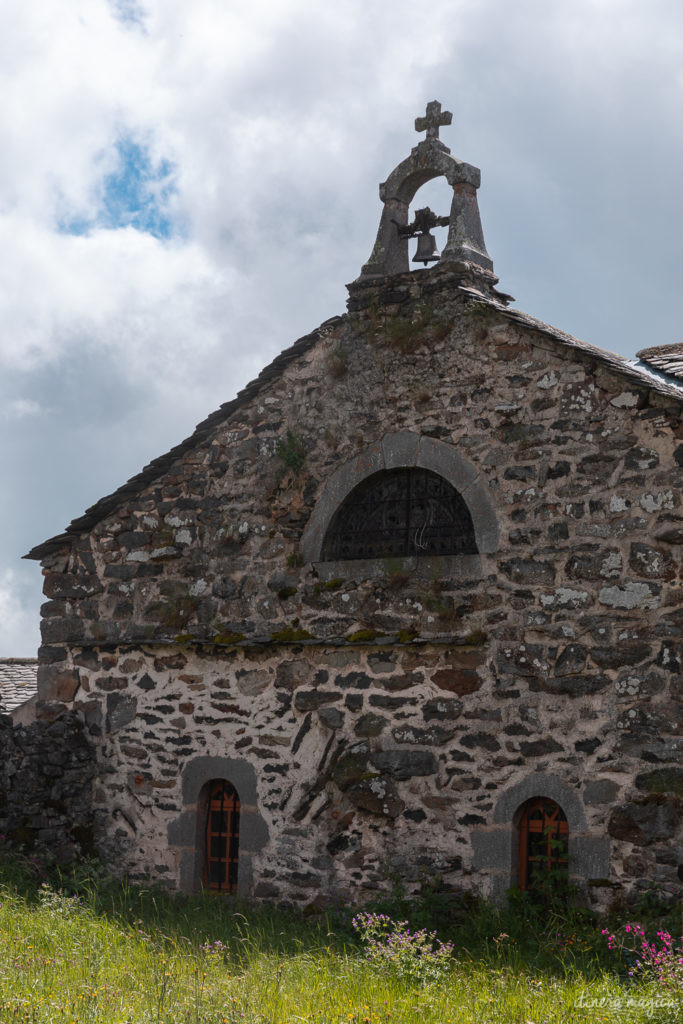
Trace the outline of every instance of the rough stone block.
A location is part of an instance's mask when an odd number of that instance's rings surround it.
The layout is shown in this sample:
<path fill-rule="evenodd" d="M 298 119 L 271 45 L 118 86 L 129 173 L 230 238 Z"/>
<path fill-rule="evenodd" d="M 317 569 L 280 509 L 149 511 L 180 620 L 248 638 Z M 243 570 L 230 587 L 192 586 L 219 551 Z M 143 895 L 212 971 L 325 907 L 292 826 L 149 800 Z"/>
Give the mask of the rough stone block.
<path fill-rule="evenodd" d="M 372 778 L 367 778 L 353 784 L 347 791 L 347 797 L 356 807 L 372 814 L 387 817 L 392 819 L 398 817 L 405 808 L 405 804 L 399 797 L 395 786 L 392 780 L 377 776 Z"/>
<path fill-rule="evenodd" d="M 584 788 L 583 795 L 585 805 L 601 805 L 613 803 L 615 798 L 619 792 L 620 786 L 613 781 L 608 779 L 596 779 L 587 782 Z"/>
<path fill-rule="evenodd" d="M 436 698 L 425 702 L 422 706 L 422 713 L 425 721 L 437 720 L 440 721 L 457 719 L 461 715 L 463 707 L 462 701 L 456 699 L 446 698 Z"/>
<path fill-rule="evenodd" d="M 662 795 L 648 798 L 638 802 L 633 801 L 615 809 L 610 816 L 607 827 L 609 833 L 613 838 L 632 843 L 637 846 L 646 846 L 656 842 L 671 840 L 680 826 L 681 819 L 678 800 Z"/>
<path fill-rule="evenodd" d="M 435 774 L 437 770 L 437 764 L 434 756 L 430 751 L 394 750 L 374 753 L 370 756 L 370 762 L 380 773 L 389 775 L 398 780 L 405 780 L 415 777 Z"/>
<path fill-rule="evenodd" d="M 455 730 L 436 725 L 426 729 L 418 728 L 408 725 L 393 728 L 392 734 L 397 743 L 402 743 L 432 745 L 440 745 L 446 742 L 453 737 Z"/>
<path fill-rule="evenodd" d="M 106 704 L 106 730 L 111 733 L 119 730 L 134 720 L 137 710 L 137 697 L 131 696 L 116 691 L 108 694 Z"/>
<path fill-rule="evenodd" d="M 334 730 L 338 729 L 343 725 L 344 719 L 343 712 L 337 708 L 331 707 L 322 707 L 318 713 L 318 717 L 323 724 L 329 728 Z"/>
<path fill-rule="evenodd" d="M 67 703 L 73 700 L 80 684 L 80 675 L 77 669 L 68 670 L 62 669 L 58 666 L 40 666 L 38 681 L 41 698 L 48 701 L 59 701 Z"/>
<path fill-rule="evenodd" d="M 316 710 L 324 705 L 340 700 L 344 695 L 339 691 L 319 690 L 311 690 L 309 691 L 297 691 L 294 697 L 294 706 L 296 710 L 304 712 L 312 710 Z"/>
<path fill-rule="evenodd" d="M 361 716 L 357 722 L 354 730 L 356 735 L 364 737 L 374 737 L 380 735 L 390 721 L 385 717 L 371 712 Z"/>

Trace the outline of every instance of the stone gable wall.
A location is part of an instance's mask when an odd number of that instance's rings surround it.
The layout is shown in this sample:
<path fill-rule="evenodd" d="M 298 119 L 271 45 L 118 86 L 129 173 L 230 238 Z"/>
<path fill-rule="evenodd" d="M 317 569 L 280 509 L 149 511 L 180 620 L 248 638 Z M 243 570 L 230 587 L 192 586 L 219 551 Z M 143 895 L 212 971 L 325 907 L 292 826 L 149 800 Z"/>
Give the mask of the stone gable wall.
<path fill-rule="evenodd" d="M 680 760 L 681 513 L 682 435 L 679 403 L 636 385 L 603 361 L 508 320 L 426 273 L 398 279 L 391 288 L 366 288 L 351 313 L 322 331 L 318 343 L 176 466 L 63 552 L 47 558 L 39 686 L 44 716 L 68 705 L 85 716 L 98 749 L 100 834 L 111 858 L 177 883 L 194 877 L 188 863 L 192 826 L 184 818 L 181 761 L 240 757 L 255 773 L 254 841 L 248 857 L 254 890 L 303 899 L 307 888 L 380 885 L 384 859 L 401 856 L 412 879 L 422 856 L 451 879 L 473 870 L 485 890 L 510 884 L 510 836 L 495 819 L 497 800 L 529 776 L 557 779 L 581 793 L 584 876 L 605 861 L 598 844 L 611 818 L 611 883 L 632 886 L 641 878 L 677 885 L 671 771 Z M 338 468 L 371 458 L 377 445 L 401 432 L 447 445 L 468 463 L 495 513 L 498 540 L 477 558 L 326 566 L 302 560 L 302 537 Z M 282 685 L 283 665 L 300 664 L 291 682 Z M 498 842 L 501 857 L 486 859 Z"/>

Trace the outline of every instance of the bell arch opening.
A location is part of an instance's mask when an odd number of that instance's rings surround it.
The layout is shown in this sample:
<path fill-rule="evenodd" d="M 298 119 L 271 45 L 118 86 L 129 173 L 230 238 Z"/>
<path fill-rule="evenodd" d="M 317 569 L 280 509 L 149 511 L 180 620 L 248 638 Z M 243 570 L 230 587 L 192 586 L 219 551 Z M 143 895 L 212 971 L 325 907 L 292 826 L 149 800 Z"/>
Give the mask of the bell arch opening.
<path fill-rule="evenodd" d="M 450 216 L 453 194 L 452 188 L 443 174 L 435 177 L 420 186 L 410 202 L 408 213 L 408 222 L 412 223 L 418 210 L 428 208 L 438 217 L 446 217 Z M 408 245 L 409 249 L 408 260 L 410 270 L 421 271 L 436 263 L 439 259 L 431 259 L 426 262 L 416 260 L 422 248 L 419 235 L 416 239 L 410 239 Z M 448 224 L 438 223 L 429 230 L 440 259 L 448 242 L 449 228 Z"/>
<path fill-rule="evenodd" d="M 424 224 L 408 223 L 409 208 L 418 190 L 432 179 L 444 177 L 452 190 L 448 209 L 440 213 L 449 223 L 448 239 L 441 256 L 446 260 L 465 261 L 490 272 L 494 268 L 485 246 L 476 196 L 480 183 L 479 169 L 451 156 L 450 149 L 439 138 L 439 128 L 452 122 L 450 112 L 442 111 L 438 100 L 427 104 L 426 116 L 416 119 L 415 128 L 420 133 L 426 130 L 427 136 L 414 147 L 407 158 L 395 167 L 385 182 L 380 184 L 379 192 L 383 207 L 377 235 L 370 258 L 361 271 L 361 277 L 377 277 L 406 272 L 409 268 L 408 251 L 408 237 L 416 233 L 422 235 L 426 229 Z"/>

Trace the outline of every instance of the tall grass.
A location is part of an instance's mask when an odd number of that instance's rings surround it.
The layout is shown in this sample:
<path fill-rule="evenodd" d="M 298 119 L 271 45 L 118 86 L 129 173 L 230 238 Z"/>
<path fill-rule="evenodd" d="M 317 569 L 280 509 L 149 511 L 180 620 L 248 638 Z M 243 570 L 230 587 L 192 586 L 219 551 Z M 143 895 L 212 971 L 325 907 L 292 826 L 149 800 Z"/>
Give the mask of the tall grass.
<path fill-rule="evenodd" d="M 439 935 L 455 943 L 452 962 L 438 980 L 424 983 L 367 960 L 354 936 L 346 910 L 310 921 L 271 907 L 247 907 L 207 894 L 188 897 L 118 883 L 94 868 L 42 882 L 30 864 L 16 859 L 0 863 L 0 1021 L 27 1024 L 331 1024 L 521 1024 L 554 1024 L 583 1021 L 671 1024 L 683 1020 L 682 998 L 647 982 L 631 983 L 617 960 L 611 962 L 596 922 L 589 915 L 535 914 L 525 905 L 510 912 L 471 902 L 413 906 L 400 902 L 389 909 L 394 917 L 410 917 L 413 928 L 438 921 Z"/>

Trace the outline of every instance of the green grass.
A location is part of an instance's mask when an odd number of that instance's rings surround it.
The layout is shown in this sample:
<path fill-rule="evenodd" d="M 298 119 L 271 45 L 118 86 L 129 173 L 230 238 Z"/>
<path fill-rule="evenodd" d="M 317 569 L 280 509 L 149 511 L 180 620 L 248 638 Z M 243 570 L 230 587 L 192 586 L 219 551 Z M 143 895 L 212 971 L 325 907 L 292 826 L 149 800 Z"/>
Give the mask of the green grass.
<path fill-rule="evenodd" d="M 630 983 L 617 959 L 607 953 L 598 923 L 588 914 L 535 913 L 524 901 L 508 911 L 453 897 L 444 901 L 430 895 L 417 907 L 398 899 L 383 909 L 399 920 L 409 915 L 414 928 L 437 923 L 440 938 L 454 942 L 453 961 L 439 981 L 423 984 L 369 963 L 356 939 L 346 910 L 309 920 L 269 906 L 246 907 L 213 895 L 171 896 L 158 889 L 134 888 L 113 880 L 91 865 L 41 886 L 41 869 L 21 857 L 0 862 L 0 1022 L 37 1024 L 185 1024 L 413 1024 L 555 1024 L 582 1021 L 670 1024 L 683 1018 L 681 993 L 672 995 L 651 983 Z"/>

